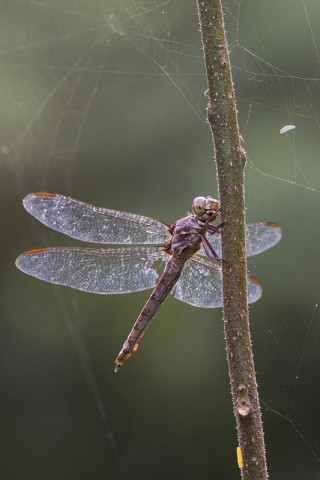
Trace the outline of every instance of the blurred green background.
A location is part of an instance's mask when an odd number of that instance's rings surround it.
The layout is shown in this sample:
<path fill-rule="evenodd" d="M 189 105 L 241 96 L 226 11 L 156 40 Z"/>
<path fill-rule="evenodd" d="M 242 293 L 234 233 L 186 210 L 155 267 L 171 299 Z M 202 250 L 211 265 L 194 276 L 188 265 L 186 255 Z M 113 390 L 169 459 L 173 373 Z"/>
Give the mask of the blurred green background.
<path fill-rule="evenodd" d="M 114 360 L 149 293 L 107 297 L 95 296 L 40 282 L 19 272 L 13 264 L 17 254 L 32 247 L 80 244 L 42 226 L 22 209 L 22 199 L 27 193 L 44 189 L 67 194 L 96 205 L 148 215 L 171 223 L 189 210 L 194 196 L 217 193 L 210 132 L 205 120 L 206 86 L 195 2 L 176 0 L 90 0 L 7 0 L 0 3 L 0 106 L 1 257 L 0 412 L 0 479 L 169 479 L 240 478 L 236 460 L 236 439 L 220 310 L 199 310 L 168 297 L 137 353 L 117 376 L 113 372 Z M 320 412 L 319 250 L 320 169 L 319 165 L 320 107 L 320 5 L 318 0 L 224 1 L 241 131 L 249 159 L 246 175 L 247 221 L 276 220 L 283 226 L 283 240 L 274 249 L 249 261 L 249 270 L 260 278 L 265 291 L 261 300 L 251 307 L 252 338 L 263 412 L 270 477 L 315 479 L 320 477 Z M 281 136 L 279 128 L 292 123 L 298 128 Z"/>

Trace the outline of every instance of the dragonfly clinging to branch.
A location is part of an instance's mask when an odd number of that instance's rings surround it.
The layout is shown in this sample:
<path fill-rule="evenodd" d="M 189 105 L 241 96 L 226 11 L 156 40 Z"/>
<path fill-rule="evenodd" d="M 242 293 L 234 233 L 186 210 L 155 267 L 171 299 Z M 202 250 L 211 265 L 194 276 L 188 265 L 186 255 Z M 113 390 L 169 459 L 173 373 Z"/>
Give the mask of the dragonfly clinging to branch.
<path fill-rule="evenodd" d="M 76 239 L 88 242 L 104 244 L 119 244 L 124 246 L 104 248 L 55 247 L 49 248 L 35 248 L 20 255 L 16 261 L 17 267 L 24 272 L 45 281 L 68 286 L 84 291 L 102 294 L 115 294 L 134 292 L 154 288 L 115 361 L 115 372 L 137 349 L 140 341 L 147 327 L 162 303 L 170 292 L 178 299 L 193 306 L 213 308 L 222 306 L 222 281 L 220 225 L 212 225 L 219 213 L 219 202 L 211 197 L 198 197 L 194 199 L 192 206 L 193 213 L 176 221 L 173 225 L 168 225 L 158 220 L 136 214 L 101 208 L 58 194 L 46 192 L 38 192 L 27 195 L 23 202 L 27 211 L 45 225 Z M 269 249 L 281 239 L 281 229 L 278 224 L 271 222 L 247 224 L 246 232 L 247 256 L 255 255 Z M 247 281 L 248 302 L 253 303 L 261 297 L 262 291 L 261 285 L 256 277 L 248 274 Z M 159 276 L 156 268 L 159 259 L 164 263 L 164 272 Z"/>

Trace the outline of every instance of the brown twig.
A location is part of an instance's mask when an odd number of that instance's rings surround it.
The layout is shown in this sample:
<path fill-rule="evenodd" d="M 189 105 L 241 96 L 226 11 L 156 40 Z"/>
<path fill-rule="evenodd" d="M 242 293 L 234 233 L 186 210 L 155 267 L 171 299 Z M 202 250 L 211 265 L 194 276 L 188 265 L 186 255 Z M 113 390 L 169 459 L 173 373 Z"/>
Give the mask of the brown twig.
<path fill-rule="evenodd" d="M 227 42 L 226 40 L 221 0 L 197 0 L 198 9 L 208 85 L 208 100 L 207 114 L 213 137 L 222 219 L 225 223 L 221 233 L 222 256 L 229 261 L 223 263 L 223 294 L 224 298 L 223 313 L 229 370 L 239 443 L 243 458 L 242 479 L 247 480 L 264 480 L 268 478 L 265 453 L 264 439 L 257 386 L 252 353 L 247 300 L 247 274 L 245 240 L 245 221 L 244 176 L 245 154 L 240 141 L 235 97 L 232 80 Z"/>

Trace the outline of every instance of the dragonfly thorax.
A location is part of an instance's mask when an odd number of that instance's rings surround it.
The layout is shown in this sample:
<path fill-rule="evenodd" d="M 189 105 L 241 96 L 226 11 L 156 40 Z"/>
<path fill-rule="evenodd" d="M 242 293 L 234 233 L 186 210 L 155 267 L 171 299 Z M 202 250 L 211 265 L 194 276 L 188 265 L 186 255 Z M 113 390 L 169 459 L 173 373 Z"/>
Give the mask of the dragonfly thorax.
<path fill-rule="evenodd" d="M 172 232 L 172 238 L 169 247 L 169 253 L 178 259 L 186 261 L 188 259 L 192 256 L 200 249 L 201 243 L 201 236 L 206 233 L 206 227 L 196 215 L 190 215 L 179 220 L 173 225 Z"/>

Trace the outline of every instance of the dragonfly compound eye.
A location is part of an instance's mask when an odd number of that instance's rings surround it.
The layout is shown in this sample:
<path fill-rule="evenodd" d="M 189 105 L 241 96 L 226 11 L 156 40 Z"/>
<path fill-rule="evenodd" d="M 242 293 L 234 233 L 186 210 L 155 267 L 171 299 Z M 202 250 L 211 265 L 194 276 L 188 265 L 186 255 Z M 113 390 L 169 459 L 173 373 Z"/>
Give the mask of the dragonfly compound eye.
<path fill-rule="evenodd" d="M 196 197 L 193 201 L 192 205 L 192 209 L 195 214 L 199 216 L 200 215 L 201 215 L 205 212 L 207 199 L 206 197 Z"/>
<path fill-rule="evenodd" d="M 219 210 L 220 206 L 220 205 L 219 201 L 213 198 L 208 196 L 205 200 L 205 210 L 208 211 L 212 212 L 216 212 Z"/>

